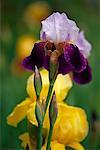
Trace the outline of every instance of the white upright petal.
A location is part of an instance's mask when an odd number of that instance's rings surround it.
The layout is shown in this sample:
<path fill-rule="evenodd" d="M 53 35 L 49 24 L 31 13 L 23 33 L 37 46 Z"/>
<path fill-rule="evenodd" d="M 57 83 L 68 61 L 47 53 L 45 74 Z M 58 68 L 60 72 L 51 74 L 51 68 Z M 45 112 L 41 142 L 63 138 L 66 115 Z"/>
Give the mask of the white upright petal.
<path fill-rule="evenodd" d="M 67 33 L 66 40 L 70 42 L 73 41 L 71 42 L 75 42 L 78 36 L 79 30 L 79 29 L 76 24 L 75 21 L 68 19 L 66 15 L 65 13 L 61 14 L 63 15 L 63 19 L 66 20 L 66 23 L 65 25 L 68 30 Z M 67 18 L 67 19 L 66 19 L 66 18 Z"/>
<path fill-rule="evenodd" d="M 52 42 L 57 43 L 67 41 L 74 41 L 78 38 L 77 37 L 79 30 L 74 21 L 68 19 L 66 15 L 66 14 L 63 13 L 61 14 L 57 12 L 55 13 L 54 13 L 46 19 L 43 22 L 42 20 L 42 24 L 41 35 L 40 34 L 41 39 L 42 39 L 44 32 L 46 36 L 46 40 L 48 40 Z"/>
<path fill-rule="evenodd" d="M 92 47 L 90 43 L 85 39 L 84 33 L 85 32 L 81 31 L 78 36 L 77 40 L 75 44 L 76 44 L 80 51 L 84 56 L 86 59 L 90 54 L 90 52 Z"/>
<path fill-rule="evenodd" d="M 79 33 L 79 29 L 76 24 L 73 20 L 68 19 L 69 27 L 69 34 L 70 36 L 69 41 L 72 41 L 74 43 L 75 42 L 77 38 Z"/>

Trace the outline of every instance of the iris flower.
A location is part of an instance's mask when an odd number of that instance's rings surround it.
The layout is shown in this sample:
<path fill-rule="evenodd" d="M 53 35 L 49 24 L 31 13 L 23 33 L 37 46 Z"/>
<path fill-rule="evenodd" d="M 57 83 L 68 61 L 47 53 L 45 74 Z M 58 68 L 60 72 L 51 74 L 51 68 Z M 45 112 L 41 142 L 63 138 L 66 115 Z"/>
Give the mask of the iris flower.
<path fill-rule="evenodd" d="M 61 150 L 65 149 L 66 145 L 68 147 L 74 148 L 76 150 L 84 150 L 83 146 L 79 143 L 87 136 L 88 130 L 88 124 L 86 116 L 86 114 L 83 109 L 76 107 L 70 106 L 66 104 L 63 102 L 58 102 L 58 116 L 54 126 L 52 137 L 51 148 L 51 150 L 59 150 L 57 149 L 59 145 L 62 147 Z M 30 122 L 34 125 L 38 126 L 38 124 L 35 115 L 33 117 L 33 114 L 35 114 L 35 102 L 33 105 L 32 104 L 29 112 L 28 110 L 28 118 L 29 122 Z M 49 117 L 47 112 L 44 122 L 44 126 L 43 127 L 49 131 Z M 20 137 L 21 140 L 23 141 L 21 137 L 23 136 L 23 133 Z M 46 140 L 45 142 L 44 149 L 42 150 L 45 150 Z M 55 141 L 57 142 L 53 145 L 52 142 L 56 142 Z M 31 146 L 30 145 L 30 150 L 31 150 Z M 27 142 L 24 143 L 28 144 Z M 27 136 L 29 136 L 28 133 Z"/>
<path fill-rule="evenodd" d="M 8 116 L 7 120 L 8 124 L 9 124 L 15 127 L 17 126 L 17 124 L 27 116 L 29 118 L 30 116 L 28 112 L 30 112 L 33 106 L 34 106 L 35 109 L 36 98 L 36 94 L 35 89 L 33 85 L 34 79 L 34 72 L 33 75 L 30 76 L 27 83 L 27 92 L 29 96 L 29 97 L 26 98 L 26 99 L 16 106 L 12 113 Z M 69 75 L 66 75 L 62 76 L 64 75 L 59 74 L 55 82 L 53 90 L 53 92 L 54 90 L 57 98 L 57 101 L 60 101 L 64 100 L 68 93 L 68 92 L 72 86 L 72 83 L 71 79 Z M 42 102 L 43 98 L 45 100 L 47 96 L 49 88 L 49 84 L 48 71 L 44 69 L 40 71 L 41 76 L 42 80 L 42 89 L 40 95 L 40 99 Z M 33 114 L 34 113 L 30 114 L 35 117 L 35 113 Z M 61 86 L 58 85 L 60 84 Z M 67 85 L 66 83 L 67 81 Z"/>
<path fill-rule="evenodd" d="M 86 136 L 88 132 L 88 125 L 86 117 L 86 115 L 83 109 L 75 107 L 70 106 L 64 103 L 63 101 L 67 95 L 69 91 L 72 86 L 72 81 L 69 75 L 70 74 L 64 75 L 59 74 L 55 82 L 53 91 L 55 91 L 57 101 L 58 109 L 58 116 L 56 121 L 54 127 L 52 138 L 51 146 L 51 150 L 57 150 L 60 148 L 61 150 L 65 150 L 65 148 L 66 146 L 71 147 L 77 150 L 84 150 L 83 146 L 80 143 Z M 39 126 L 38 125 L 35 115 L 36 97 L 36 95 L 34 85 L 34 72 L 33 75 L 30 76 L 27 83 L 27 91 L 29 95 L 30 96 L 16 106 L 12 113 L 8 116 L 7 121 L 7 123 L 15 127 L 16 127 L 19 122 L 27 116 L 28 121 L 33 125 Z M 49 82 L 48 71 L 43 69 L 43 70 L 40 71 L 42 82 L 42 90 L 40 96 L 40 102 L 42 99 L 46 99 L 49 87 Z M 22 146 L 25 147 L 28 143 L 30 150 L 31 150 L 31 143 L 30 138 L 28 133 L 25 133 L 19 136 L 19 137 L 22 141 Z M 46 128 L 48 132 L 49 130 L 49 119 L 48 110 L 47 112 L 44 121 L 43 128 Z M 45 139 L 45 143 L 42 147 L 42 150 L 45 150 L 46 148 L 46 142 L 47 138 Z M 67 85 L 66 83 L 67 81 Z"/>
<path fill-rule="evenodd" d="M 71 73 L 74 81 L 79 84 L 85 84 L 91 81 L 92 77 L 91 72 L 91 68 L 89 65 L 87 58 L 90 54 L 91 48 L 91 44 L 85 39 L 83 31 L 80 31 L 75 22 L 69 19 L 68 18 L 65 13 L 61 13 L 61 14 L 57 12 L 55 13 L 54 13 L 46 19 L 42 21 L 42 28 L 40 33 L 40 37 L 41 41 L 34 44 L 34 46 L 30 55 L 23 60 L 23 64 L 26 69 L 34 71 L 35 69 L 35 64 L 38 68 L 38 69 L 43 67 L 48 70 L 50 69 L 50 61 L 52 61 L 52 63 L 57 64 L 58 62 L 58 74 L 61 73 L 64 75 L 68 73 Z"/>
<path fill-rule="evenodd" d="M 76 107 L 70 106 L 62 102 L 58 102 L 58 116 L 54 126 L 51 145 L 51 150 L 56 150 L 60 149 L 61 150 L 65 150 L 65 146 L 70 147 L 76 150 L 84 150 L 83 146 L 79 143 L 87 136 L 88 130 L 88 124 L 87 120 L 86 115 L 83 109 Z M 30 149 L 31 150 L 31 144 L 28 132 L 23 134 L 18 137 L 23 141 L 22 146 L 25 147 L 26 147 L 27 143 L 29 145 Z M 35 113 L 35 107 L 32 106 L 32 108 L 29 113 L 29 120 L 32 124 L 37 126 L 36 118 L 34 118 L 32 114 Z M 47 115 L 46 115 L 44 124 L 44 128 L 48 129 L 49 131 L 49 119 Z M 45 150 L 46 148 L 46 141 L 42 148 L 42 150 Z"/>

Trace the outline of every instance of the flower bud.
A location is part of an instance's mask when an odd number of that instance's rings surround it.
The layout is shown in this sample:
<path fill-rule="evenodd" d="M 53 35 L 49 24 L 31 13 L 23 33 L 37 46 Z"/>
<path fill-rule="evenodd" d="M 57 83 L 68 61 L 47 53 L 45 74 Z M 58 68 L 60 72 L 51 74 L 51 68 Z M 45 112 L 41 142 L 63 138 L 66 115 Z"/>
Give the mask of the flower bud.
<path fill-rule="evenodd" d="M 38 101 L 36 102 L 35 113 L 38 124 L 42 124 L 43 114 L 43 109 L 42 105 L 40 101 Z"/>
<path fill-rule="evenodd" d="M 34 81 L 34 85 L 37 97 L 38 100 L 38 98 L 40 95 L 40 94 L 42 87 L 42 83 L 41 76 L 37 67 L 36 65 L 35 68 L 35 72 Z"/>
<path fill-rule="evenodd" d="M 49 113 L 50 125 L 54 125 L 55 122 L 58 114 L 58 110 L 57 106 L 56 97 L 55 93 L 54 93 L 51 100 L 49 108 Z"/>

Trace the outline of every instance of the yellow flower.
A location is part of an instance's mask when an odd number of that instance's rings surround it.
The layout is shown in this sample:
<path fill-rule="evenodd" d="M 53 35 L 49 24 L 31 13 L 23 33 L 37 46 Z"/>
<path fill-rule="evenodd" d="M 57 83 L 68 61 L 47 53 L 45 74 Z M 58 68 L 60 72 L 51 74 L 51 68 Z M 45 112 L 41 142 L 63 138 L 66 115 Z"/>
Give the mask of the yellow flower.
<path fill-rule="evenodd" d="M 33 24 L 34 21 L 35 23 L 39 22 L 45 18 L 50 14 L 50 8 L 48 4 L 49 3 L 44 2 L 40 1 L 42 2 L 35 2 L 30 4 L 26 9 L 24 15 L 25 20 L 27 23 L 27 24 L 31 23 L 29 24 Z"/>
<path fill-rule="evenodd" d="M 30 143 L 30 138 L 28 133 L 25 133 L 21 135 L 20 134 L 19 139 L 22 141 L 21 146 L 25 148 L 26 148 L 27 144 L 28 144 L 30 150 L 32 150 L 32 147 Z M 64 145 L 59 143 L 56 141 L 52 141 L 51 144 L 51 150 L 66 150 Z M 46 150 L 46 144 L 42 146 L 42 150 Z M 34 150 L 35 150 L 35 149 L 34 148 Z"/>
<path fill-rule="evenodd" d="M 87 136 L 88 130 L 88 124 L 87 120 L 86 115 L 83 109 L 77 107 L 73 107 L 68 105 L 61 102 L 59 102 L 58 105 L 58 116 L 56 122 L 54 126 L 51 145 L 51 150 L 65 150 L 66 145 L 68 147 L 74 148 L 76 150 L 84 150 L 83 146 L 79 143 Z M 30 111 L 28 113 L 28 118 L 31 123 L 37 125 L 35 115 L 34 116 L 31 114 L 35 114 L 35 108 L 36 107 L 32 106 Z M 44 123 L 44 128 L 50 129 L 49 128 L 49 118 L 47 114 L 46 115 Z M 45 144 L 42 148 L 42 150 L 46 150 L 46 142 Z M 26 141 L 27 145 L 29 142 Z M 30 138 L 26 138 L 24 139 L 29 139 Z M 20 138 L 22 141 L 24 140 Z M 24 141 L 25 144 L 25 140 Z"/>
<path fill-rule="evenodd" d="M 52 141 L 56 141 L 61 144 L 67 146 L 68 146 L 77 150 L 84 150 L 84 149 L 79 142 L 80 142 L 87 136 L 88 130 L 88 124 L 87 120 L 86 115 L 83 109 L 76 107 L 70 106 L 62 102 L 58 102 L 58 116 L 54 126 L 52 138 Z M 28 112 L 28 119 L 32 124 L 37 125 L 37 123 L 34 113 L 35 115 L 35 109 L 34 105 L 31 105 L 31 109 Z M 49 119 L 48 112 L 47 112 L 45 117 L 44 124 L 44 128 L 47 128 L 49 131 Z"/>
<path fill-rule="evenodd" d="M 27 143 L 30 149 L 31 150 L 32 149 L 31 146 L 29 134 L 27 132 L 25 133 L 20 135 L 19 138 L 22 142 L 21 145 L 22 147 L 26 148 L 27 145 Z"/>
<path fill-rule="evenodd" d="M 30 98 L 26 98 L 26 99 L 15 107 L 13 111 L 7 118 L 7 122 L 8 124 L 13 126 L 16 127 L 19 122 L 23 119 L 24 119 L 26 115 L 30 105 L 32 102 L 32 100 Z"/>
<path fill-rule="evenodd" d="M 35 42 L 36 42 L 36 40 L 34 36 L 27 35 L 23 35 L 19 37 L 16 43 L 16 56 L 12 62 L 11 65 L 11 70 L 13 74 L 18 75 L 24 72 L 25 69 L 24 68 L 22 65 L 22 62 L 25 57 L 29 56 L 31 52 Z"/>
<path fill-rule="evenodd" d="M 17 58 L 22 60 L 26 57 L 30 55 L 31 52 L 35 42 L 36 42 L 36 40 L 34 36 L 27 35 L 23 35 L 19 37 L 16 44 L 16 48 Z"/>
<path fill-rule="evenodd" d="M 7 117 L 7 122 L 8 124 L 16 127 L 19 122 L 27 116 L 29 117 L 27 118 L 34 118 L 35 117 L 35 113 L 34 115 L 29 115 L 29 111 L 30 112 L 35 109 L 32 108 L 35 108 L 36 96 L 35 90 L 34 87 L 34 74 L 30 76 L 27 83 L 27 91 L 30 97 L 26 99 L 16 106 L 12 113 Z M 72 82 L 70 77 L 67 73 L 67 75 L 58 75 L 58 76 L 55 83 L 54 88 L 56 95 L 56 97 L 62 97 L 60 98 L 62 99 L 58 98 L 58 102 L 59 100 L 61 101 L 65 98 L 68 93 L 69 90 L 72 86 Z M 48 92 L 49 86 L 49 82 L 48 71 L 44 69 L 40 71 L 41 76 L 42 80 L 42 89 L 40 95 L 40 99 L 42 100 L 43 98 L 46 99 Z M 57 86 L 60 84 L 59 89 Z M 35 119 L 31 119 L 33 120 Z"/>
<path fill-rule="evenodd" d="M 75 107 L 69 106 L 63 102 L 64 99 L 68 93 L 69 90 L 72 86 L 72 82 L 70 77 L 68 74 L 63 76 L 64 75 L 59 74 L 56 79 L 53 91 L 55 90 L 56 95 L 58 103 L 58 115 L 57 119 L 55 123 L 52 137 L 51 148 L 53 150 L 59 150 L 58 147 L 62 147 L 59 149 L 64 150 L 66 145 L 73 148 L 77 150 L 84 150 L 84 149 L 79 142 L 83 140 L 86 136 L 88 132 L 88 125 L 86 117 L 86 115 L 83 109 Z M 30 76 L 27 83 L 27 91 L 30 97 L 31 98 L 27 98 L 22 102 L 16 106 L 12 113 L 8 116 L 7 120 L 8 124 L 9 124 L 16 127 L 19 122 L 27 116 L 28 120 L 33 124 L 37 126 L 38 125 L 36 120 L 35 113 L 36 95 L 34 87 L 34 74 Z M 48 71 L 44 69 L 40 71 L 40 72 L 42 80 L 42 90 L 40 96 L 41 101 L 43 97 L 45 99 L 46 99 L 49 87 L 49 84 Z M 20 139 L 23 141 L 22 146 L 26 146 L 25 144 L 25 140 L 29 141 L 26 143 L 31 147 L 29 136 L 28 134 L 23 135 L 25 136 L 20 136 Z M 49 118 L 48 113 L 47 111 L 44 122 L 44 128 L 47 128 L 49 131 Z M 45 150 L 45 144 L 42 149 Z"/>
<path fill-rule="evenodd" d="M 83 150 L 83 147 L 78 143 L 81 141 L 87 136 L 88 130 L 88 124 L 87 120 L 86 115 L 83 109 L 77 107 L 69 106 L 63 103 L 58 103 L 58 116 L 54 126 L 52 138 L 52 140 L 56 140 L 60 143 L 65 145 L 76 149 L 77 150 Z"/>
<path fill-rule="evenodd" d="M 69 74 L 65 75 L 59 74 L 57 77 L 57 78 L 54 85 L 53 92 L 55 89 L 56 97 L 58 102 L 63 101 L 67 95 L 69 91 L 72 86 L 72 82 L 71 78 Z M 42 78 L 42 85 L 43 85 L 40 97 L 40 99 L 48 97 L 47 96 L 48 91 L 49 87 L 49 83 L 48 72 L 46 69 L 45 71 L 42 72 L 46 72 L 41 76 Z M 27 92 L 31 98 L 34 98 L 34 96 L 36 101 L 36 96 L 34 90 L 33 91 L 33 86 L 34 74 L 30 76 L 27 83 Z"/>
<path fill-rule="evenodd" d="M 66 150 L 65 145 L 62 144 L 56 141 L 51 141 L 51 150 Z M 46 150 L 46 142 L 45 145 L 42 146 L 42 150 Z"/>

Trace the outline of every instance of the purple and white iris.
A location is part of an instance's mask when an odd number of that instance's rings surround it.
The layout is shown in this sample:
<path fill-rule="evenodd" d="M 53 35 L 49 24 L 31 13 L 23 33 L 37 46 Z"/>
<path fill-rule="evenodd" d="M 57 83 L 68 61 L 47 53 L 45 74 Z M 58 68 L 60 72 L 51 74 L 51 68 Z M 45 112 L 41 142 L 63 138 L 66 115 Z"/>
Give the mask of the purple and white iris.
<path fill-rule="evenodd" d="M 83 31 L 79 31 L 79 29 L 74 21 L 68 19 L 65 13 L 59 14 L 61 13 L 55 12 L 57 13 L 54 13 L 46 19 L 42 21 L 42 27 L 40 35 L 41 41 L 42 42 L 35 43 L 35 44 L 30 55 L 23 60 L 23 64 L 26 69 L 34 71 L 35 69 L 35 65 L 39 68 L 43 67 L 49 70 L 49 64 L 51 60 L 53 63 L 57 63 L 58 61 L 58 73 L 66 74 L 72 72 L 74 81 L 78 83 L 79 84 L 84 84 L 90 82 L 92 78 L 91 71 L 87 58 L 89 56 L 91 49 L 91 44 L 85 39 Z"/>

